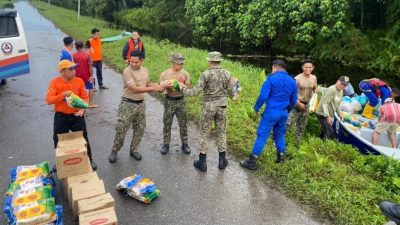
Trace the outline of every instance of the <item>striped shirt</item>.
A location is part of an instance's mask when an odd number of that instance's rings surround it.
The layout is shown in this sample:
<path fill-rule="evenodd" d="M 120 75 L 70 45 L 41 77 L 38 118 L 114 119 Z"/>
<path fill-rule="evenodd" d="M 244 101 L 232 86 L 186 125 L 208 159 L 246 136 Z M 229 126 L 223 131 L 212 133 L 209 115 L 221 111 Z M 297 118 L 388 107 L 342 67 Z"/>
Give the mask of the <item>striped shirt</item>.
<path fill-rule="evenodd" d="M 392 102 L 387 102 L 381 107 L 380 112 L 379 118 L 379 122 L 383 122 L 394 123 L 400 124 L 400 104 Z"/>

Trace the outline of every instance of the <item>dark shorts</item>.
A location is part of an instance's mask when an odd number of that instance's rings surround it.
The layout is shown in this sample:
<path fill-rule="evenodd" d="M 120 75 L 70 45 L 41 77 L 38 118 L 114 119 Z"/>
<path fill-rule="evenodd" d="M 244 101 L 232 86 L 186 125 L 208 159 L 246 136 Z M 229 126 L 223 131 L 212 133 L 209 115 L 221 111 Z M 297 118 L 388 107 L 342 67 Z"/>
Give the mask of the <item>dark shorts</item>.
<path fill-rule="evenodd" d="M 93 83 L 90 83 L 90 81 L 86 81 L 85 84 L 86 89 L 88 90 L 92 90 L 94 88 L 93 85 L 94 87 Z"/>

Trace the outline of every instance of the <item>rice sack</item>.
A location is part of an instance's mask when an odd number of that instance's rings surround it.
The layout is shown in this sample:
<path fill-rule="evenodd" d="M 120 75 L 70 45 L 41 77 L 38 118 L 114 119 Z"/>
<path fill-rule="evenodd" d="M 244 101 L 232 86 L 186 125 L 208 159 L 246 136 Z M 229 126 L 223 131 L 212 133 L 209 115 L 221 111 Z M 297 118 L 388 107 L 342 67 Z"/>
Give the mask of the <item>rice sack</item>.
<path fill-rule="evenodd" d="M 71 96 L 65 98 L 65 100 L 69 107 L 76 109 L 88 109 L 88 103 L 87 103 L 77 95 L 73 93 L 72 92 Z"/>

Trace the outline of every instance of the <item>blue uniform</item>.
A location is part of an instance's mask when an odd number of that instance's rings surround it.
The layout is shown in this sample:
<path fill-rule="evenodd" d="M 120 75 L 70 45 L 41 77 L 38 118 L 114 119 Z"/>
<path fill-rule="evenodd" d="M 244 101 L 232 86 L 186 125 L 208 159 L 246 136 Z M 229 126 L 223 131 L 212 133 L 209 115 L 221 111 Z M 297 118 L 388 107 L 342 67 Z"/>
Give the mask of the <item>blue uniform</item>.
<path fill-rule="evenodd" d="M 257 130 L 257 138 L 253 147 L 252 154 L 257 157 L 262 153 L 271 131 L 273 129 L 274 135 L 275 145 L 279 153 L 284 153 L 286 149 L 285 144 L 285 133 L 289 110 L 295 106 L 297 101 L 297 88 L 296 81 L 285 71 L 278 71 L 270 75 L 269 75 L 263 85 L 258 98 L 254 107 L 254 111 L 258 112 L 265 103 L 266 106 Z"/>
<path fill-rule="evenodd" d="M 68 60 L 73 62 L 73 58 L 72 54 L 69 50 L 65 49 L 63 49 L 60 54 L 60 61 L 64 60 Z"/>
<path fill-rule="evenodd" d="M 370 80 L 364 80 L 359 83 L 359 87 L 361 91 L 365 94 L 369 101 L 369 104 L 373 107 L 375 107 L 379 102 L 379 97 L 381 98 L 381 104 L 383 105 L 386 99 L 391 96 L 391 91 L 389 87 L 386 85 L 378 86 L 380 87 L 375 87 L 368 81 Z M 380 96 L 377 96 L 375 89 L 376 88 L 379 90 L 380 94 Z"/>

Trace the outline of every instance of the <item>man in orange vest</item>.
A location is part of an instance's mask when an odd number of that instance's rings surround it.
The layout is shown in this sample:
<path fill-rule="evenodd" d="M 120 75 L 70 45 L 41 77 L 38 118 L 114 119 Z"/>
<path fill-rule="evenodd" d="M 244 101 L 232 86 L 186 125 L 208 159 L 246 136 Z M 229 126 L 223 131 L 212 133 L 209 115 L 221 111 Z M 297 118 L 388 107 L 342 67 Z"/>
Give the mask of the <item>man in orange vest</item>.
<path fill-rule="evenodd" d="M 96 70 L 97 81 L 100 89 L 108 89 L 108 87 L 103 84 L 102 67 L 102 45 L 100 35 L 100 31 L 98 28 L 94 28 L 91 30 L 92 36 L 92 38 L 88 39 L 86 43 L 86 48 L 89 49 L 89 52 L 93 62 L 93 67 L 97 69 Z"/>
<path fill-rule="evenodd" d="M 135 50 L 139 51 L 141 56 L 141 58 L 145 59 L 145 50 L 143 42 L 139 37 L 139 33 L 137 31 L 133 31 L 131 36 L 124 46 L 123 50 L 122 51 L 122 56 L 124 60 L 128 65 L 129 63 L 130 57 L 132 52 Z"/>

